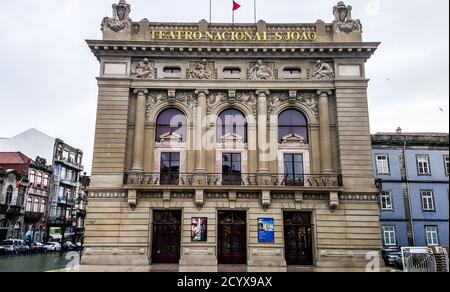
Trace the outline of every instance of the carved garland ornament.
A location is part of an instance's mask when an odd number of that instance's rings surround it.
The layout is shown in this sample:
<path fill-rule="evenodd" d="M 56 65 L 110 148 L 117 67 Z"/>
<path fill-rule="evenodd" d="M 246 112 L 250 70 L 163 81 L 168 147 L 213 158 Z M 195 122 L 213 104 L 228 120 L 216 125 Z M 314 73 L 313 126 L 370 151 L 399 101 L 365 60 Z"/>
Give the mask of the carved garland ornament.
<path fill-rule="evenodd" d="M 207 109 L 207 115 L 211 114 L 215 106 L 221 103 L 226 102 L 232 105 L 238 102 L 248 106 L 251 111 L 254 115 L 257 115 L 257 103 L 256 94 L 252 92 L 240 92 L 230 91 L 228 92 L 213 92 L 208 96 L 207 103 L 208 108 Z"/>
<path fill-rule="evenodd" d="M 182 103 L 186 104 L 189 108 L 194 109 L 198 106 L 198 101 L 194 92 L 195 91 L 181 91 L 170 90 L 166 91 L 152 91 L 147 95 L 146 102 L 146 118 L 149 119 L 153 109 L 160 104 L 164 103 L 173 104 L 178 103 Z"/>
<path fill-rule="evenodd" d="M 297 104 L 302 104 L 308 107 L 314 114 L 317 120 L 319 117 L 319 109 L 318 98 L 317 94 L 313 93 L 299 93 L 293 94 L 285 92 L 278 92 L 272 94 L 268 96 L 268 104 L 267 113 L 269 117 L 272 115 L 275 109 L 284 103 Z"/>

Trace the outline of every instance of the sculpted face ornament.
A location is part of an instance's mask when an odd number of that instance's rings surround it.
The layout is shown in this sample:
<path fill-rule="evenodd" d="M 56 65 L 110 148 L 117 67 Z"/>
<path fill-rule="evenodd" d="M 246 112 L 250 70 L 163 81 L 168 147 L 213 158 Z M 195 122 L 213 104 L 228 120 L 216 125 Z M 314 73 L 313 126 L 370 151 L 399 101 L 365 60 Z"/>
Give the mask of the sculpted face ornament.
<path fill-rule="evenodd" d="M 102 31 L 109 30 L 116 32 L 120 32 L 130 27 L 132 22 L 129 16 L 131 11 L 131 7 L 129 3 L 128 5 L 125 0 L 120 0 L 118 4 L 113 4 L 113 18 L 105 17 L 102 23 Z"/>
<path fill-rule="evenodd" d="M 351 15 L 352 9 L 351 5 L 346 6 L 344 2 L 340 1 L 333 9 L 333 13 L 335 17 L 335 21 L 334 21 L 337 33 L 342 32 L 350 34 L 356 31 L 362 31 L 362 25 L 360 20 L 353 20 Z"/>

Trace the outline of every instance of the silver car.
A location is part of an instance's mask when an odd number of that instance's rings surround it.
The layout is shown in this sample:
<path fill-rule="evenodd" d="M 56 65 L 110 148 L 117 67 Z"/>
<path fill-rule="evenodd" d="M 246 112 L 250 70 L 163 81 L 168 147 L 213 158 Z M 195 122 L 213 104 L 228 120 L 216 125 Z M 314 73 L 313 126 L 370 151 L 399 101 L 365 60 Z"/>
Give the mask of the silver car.
<path fill-rule="evenodd" d="M 14 254 L 16 255 L 20 253 L 27 253 L 29 252 L 29 248 L 25 243 L 23 240 L 14 239 L 10 239 L 8 240 L 4 240 L 1 245 L 5 249 L 5 253 L 10 254 Z"/>

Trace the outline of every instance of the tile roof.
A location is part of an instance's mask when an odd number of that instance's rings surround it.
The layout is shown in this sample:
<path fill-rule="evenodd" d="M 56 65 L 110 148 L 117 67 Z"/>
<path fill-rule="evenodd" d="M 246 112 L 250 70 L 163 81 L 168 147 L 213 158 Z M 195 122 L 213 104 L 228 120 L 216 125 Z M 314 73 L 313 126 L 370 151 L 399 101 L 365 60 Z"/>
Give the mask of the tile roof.
<path fill-rule="evenodd" d="M 0 164 L 26 164 L 32 161 L 33 160 L 29 158 L 20 152 L 0 152 Z"/>

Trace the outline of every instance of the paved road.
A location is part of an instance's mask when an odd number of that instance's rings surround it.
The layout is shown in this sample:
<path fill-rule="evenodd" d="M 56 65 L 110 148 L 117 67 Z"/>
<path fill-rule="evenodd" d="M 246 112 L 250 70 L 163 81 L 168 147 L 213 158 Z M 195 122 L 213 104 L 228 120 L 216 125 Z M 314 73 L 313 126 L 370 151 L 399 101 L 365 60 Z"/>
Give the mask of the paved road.
<path fill-rule="evenodd" d="M 0 256 L 0 272 L 44 272 L 62 269 L 69 267 L 75 266 L 79 264 L 79 252 L 72 252 L 65 254 L 61 257 L 59 253 L 38 254 L 34 255 L 3 256 Z"/>

